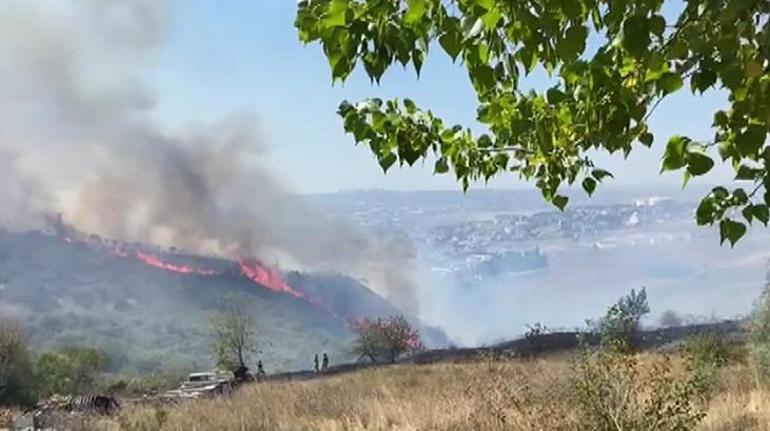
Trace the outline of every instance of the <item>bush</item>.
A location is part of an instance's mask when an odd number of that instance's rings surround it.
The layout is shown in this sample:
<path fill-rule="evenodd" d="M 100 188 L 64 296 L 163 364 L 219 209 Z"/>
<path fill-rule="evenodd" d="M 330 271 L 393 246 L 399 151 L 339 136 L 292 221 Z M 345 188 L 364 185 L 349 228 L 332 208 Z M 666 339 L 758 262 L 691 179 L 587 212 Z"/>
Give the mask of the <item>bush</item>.
<path fill-rule="evenodd" d="M 653 360 L 647 365 L 643 364 L 637 355 L 626 354 L 614 349 L 584 350 L 574 365 L 573 395 L 583 424 L 579 429 L 594 430 L 669 430 L 674 431 L 693 429 L 705 416 L 706 400 L 696 377 L 691 374 L 677 378 L 667 357 L 660 360 Z"/>
<path fill-rule="evenodd" d="M 0 321 L 0 405 L 21 406 L 29 406 L 34 404 L 36 400 L 33 382 L 32 362 L 24 332 L 18 325 L 5 321 Z"/>
<path fill-rule="evenodd" d="M 106 356 L 101 350 L 82 347 L 67 347 L 58 351 L 42 353 L 35 363 L 35 373 L 40 395 L 47 396 L 54 394 L 78 394 L 93 390 L 96 385 L 98 374 L 106 368 L 107 364 Z"/>
<path fill-rule="evenodd" d="M 353 329 L 356 335 L 352 352 L 362 359 L 367 358 L 374 363 L 387 361 L 393 363 L 404 354 L 417 351 L 423 348 L 419 331 L 410 324 L 403 315 L 395 315 L 385 319 L 379 318 L 375 320 L 364 319 L 355 323 Z"/>
<path fill-rule="evenodd" d="M 526 350 L 525 355 L 531 358 L 537 357 L 544 349 L 543 340 L 543 336 L 549 333 L 551 331 L 546 327 L 538 322 L 533 325 L 527 325 L 527 330 L 524 335 L 524 339 L 526 342 Z"/>
<path fill-rule="evenodd" d="M 754 309 L 749 329 L 748 347 L 751 360 L 756 372 L 758 383 L 765 385 L 770 383 L 770 271 L 767 272 L 765 286 L 762 293 L 755 303 Z"/>
<path fill-rule="evenodd" d="M 696 335 L 687 340 L 685 344 L 685 350 L 687 361 L 687 369 L 692 375 L 701 392 L 710 393 L 714 391 L 718 382 L 718 370 L 729 363 L 731 354 L 729 342 L 722 334 L 705 333 Z"/>
<path fill-rule="evenodd" d="M 606 314 L 596 324 L 596 329 L 601 334 L 602 344 L 606 347 L 623 351 L 628 351 L 636 347 L 636 336 L 642 316 L 650 312 L 645 287 L 637 293 L 633 288 L 629 294 L 621 298 L 607 310 Z"/>

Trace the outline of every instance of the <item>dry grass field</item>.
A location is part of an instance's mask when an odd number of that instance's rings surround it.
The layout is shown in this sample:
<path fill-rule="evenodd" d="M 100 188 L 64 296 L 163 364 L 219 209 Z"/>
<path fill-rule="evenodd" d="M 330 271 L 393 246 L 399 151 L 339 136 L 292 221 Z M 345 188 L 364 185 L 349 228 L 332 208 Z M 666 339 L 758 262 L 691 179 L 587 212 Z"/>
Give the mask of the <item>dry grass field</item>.
<path fill-rule="evenodd" d="M 154 407 L 140 406 L 125 409 L 119 417 L 93 421 L 86 427 L 95 430 L 172 430 L 176 431 L 213 430 L 463 430 L 564 430 L 601 429 L 590 422 L 574 393 L 575 368 L 571 358 L 562 356 L 535 360 L 481 361 L 461 364 L 407 365 L 367 370 L 344 375 L 301 382 L 276 382 L 250 385 L 229 398 L 192 401 L 173 406 Z M 706 414 L 696 429 L 709 431 L 770 430 L 770 391 L 757 390 L 749 366 L 737 362 L 720 370 L 717 385 L 710 397 L 698 406 Z M 680 374 L 683 368 L 681 359 L 666 360 L 658 354 L 642 354 L 635 358 L 639 365 L 635 379 L 649 379 L 662 370 L 673 375 Z M 636 399 L 629 402 L 626 389 L 612 380 L 610 394 L 621 395 L 617 400 L 627 404 L 618 409 L 628 415 L 639 415 L 649 395 L 643 391 L 635 392 Z"/>

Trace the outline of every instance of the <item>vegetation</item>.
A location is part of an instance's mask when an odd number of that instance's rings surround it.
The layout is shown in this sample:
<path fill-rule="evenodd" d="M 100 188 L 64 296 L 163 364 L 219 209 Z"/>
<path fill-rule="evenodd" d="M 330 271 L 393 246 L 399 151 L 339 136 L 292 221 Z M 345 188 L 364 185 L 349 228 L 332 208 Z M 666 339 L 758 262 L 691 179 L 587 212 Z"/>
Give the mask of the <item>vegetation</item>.
<path fill-rule="evenodd" d="M 398 358 L 404 354 L 420 350 L 423 346 L 418 330 L 412 326 L 404 316 L 396 315 L 384 319 L 379 318 L 375 320 L 364 319 L 354 324 L 355 339 L 352 352 L 360 358 L 367 358 L 372 362 L 386 362 L 395 363 Z"/>
<path fill-rule="evenodd" d="M 755 368 L 757 381 L 765 385 L 770 383 L 770 271 L 767 273 L 765 286 L 760 296 L 756 302 L 750 326 L 749 339 L 749 351 Z"/>
<path fill-rule="evenodd" d="M 211 346 L 212 351 L 215 356 L 217 366 L 223 369 L 230 370 L 242 369 L 247 367 L 245 357 L 250 352 L 256 351 L 257 343 L 256 325 L 253 318 L 240 305 L 231 305 L 215 313 L 210 322 L 213 334 L 213 338 Z"/>
<path fill-rule="evenodd" d="M 646 290 L 643 288 L 637 293 L 633 288 L 629 294 L 621 298 L 607 310 L 606 314 L 599 321 L 592 325 L 601 335 L 603 345 L 614 349 L 623 350 L 629 350 L 634 348 L 637 340 L 635 338 L 642 317 L 650 312 L 649 306 L 647 301 Z"/>
<path fill-rule="evenodd" d="M 11 322 L 0 320 L 0 405 L 7 405 L 26 406 L 35 402 L 34 390 L 30 384 L 33 380 L 32 360 L 24 332 L 19 326 Z"/>
<path fill-rule="evenodd" d="M 546 430 L 565 431 L 598 429 L 587 415 L 583 404 L 572 395 L 575 375 L 572 361 L 564 356 L 535 360 L 511 360 L 455 364 L 405 365 L 374 369 L 304 382 L 270 382 L 247 386 L 230 398 L 192 401 L 168 407 L 139 406 L 124 410 L 118 418 L 100 419 L 90 429 L 103 431 L 124 430 L 179 430 L 183 429 L 250 430 L 287 430 L 310 429 L 337 430 L 465 430 L 469 429 L 519 431 Z M 770 427 L 770 392 L 756 390 L 745 383 L 750 373 L 747 365 L 731 364 L 723 369 L 720 378 L 724 383 L 708 404 L 688 404 L 706 414 L 699 424 L 682 429 L 705 431 L 763 431 Z M 683 360 L 677 357 L 669 359 L 653 354 L 634 355 L 639 377 L 649 379 L 658 367 L 664 367 L 664 376 L 679 381 L 684 371 Z"/>
<path fill-rule="evenodd" d="M 699 385 L 695 375 L 686 373 L 678 373 L 673 370 L 670 359 L 664 356 L 642 363 L 638 356 L 610 349 L 585 352 L 575 363 L 575 374 L 573 382 L 574 394 L 579 413 L 586 426 L 580 429 L 601 430 L 693 430 L 705 414 Z"/>
<path fill-rule="evenodd" d="M 69 347 L 56 351 L 42 353 L 35 362 L 35 376 L 39 395 L 45 397 L 55 394 L 77 394 L 92 391 L 96 386 L 100 372 L 104 371 L 107 365 L 107 358 L 104 352 L 97 349 L 78 347 Z"/>
<path fill-rule="evenodd" d="M 360 62 L 370 79 L 378 82 L 393 63 L 413 66 L 418 75 L 436 41 L 443 52 L 466 69 L 478 99 L 477 118 L 486 133 L 476 134 L 468 127 L 447 125 L 441 118 L 410 100 L 342 102 L 338 112 L 355 141 L 368 146 L 385 172 L 396 163 L 412 165 L 420 159 L 435 157 L 435 174 L 453 172 L 465 191 L 472 180 L 485 180 L 507 172 L 535 182 L 545 199 L 561 209 L 569 202 L 561 187 L 579 182 L 589 195 L 611 173 L 595 165 L 589 156 L 597 150 L 628 156 L 638 144 L 651 147 L 656 139 L 649 127 L 649 120 L 661 102 L 687 87 L 694 95 L 717 89 L 728 94 L 729 108 L 714 113 L 712 141 L 701 141 L 685 136 L 669 137 L 660 171 L 683 170 L 684 182 L 707 173 L 714 167 L 714 152 L 734 169 L 737 179 L 752 182 L 750 189 L 717 187 L 699 204 L 696 215 L 698 225 L 719 223 L 722 242 L 736 243 L 747 230 L 744 221 L 768 223 L 770 199 L 770 147 L 765 146 L 770 119 L 770 3 L 761 1 L 687 1 L 681 8 L 676 0 L 629 1 L 604 0 L 526 1 L 474 0 L 301 0 L 295 22 L 301 42 L 319 42 L 329 62 L 333 79 L 344 81 Z M 549 87 L 530 90 L 524 78 L 535 70 L 550 77 Z M 663 9 L 680 10 L 678 16 L 664 14 Z"/>

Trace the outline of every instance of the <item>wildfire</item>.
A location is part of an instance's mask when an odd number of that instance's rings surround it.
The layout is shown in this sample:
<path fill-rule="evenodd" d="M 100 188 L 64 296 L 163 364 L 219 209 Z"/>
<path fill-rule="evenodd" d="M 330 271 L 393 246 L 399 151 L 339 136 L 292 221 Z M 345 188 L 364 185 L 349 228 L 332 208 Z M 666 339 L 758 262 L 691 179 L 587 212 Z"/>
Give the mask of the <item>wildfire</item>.
<path fill-rule="evenodd" d="M 241 273 L 250 280 L 278 293 L 288 294 L 301 299 L 305 299 L 305 295 L 301 292 L 294 289 L 288 285 L 277 271 L 267 269 L 258 262 L 252 259 L 242 259 L 238 262 Z"/>
<path fill-rule="evenodd" d="M 223 269 L 219 270 L 169 262 L 160 255 L 149 252 L 145 246 L 104 239 L 97 236 L 82 236 L 78 238 L 61 235 L 62 239 L 67 243 L 84 245 L 92 249 L 107 252 L 116 257 L 126 259 L 134 259 L 146 265 L 163 270 L 187 275 L 210 276 L 221 275 L 230 272 Z M 341 318 L 330 307 L 318 299 L 292 287 L 286 282 L 278 270 L 267 267 L 255 259 L 241 258 L 235 264 L 234 270 L 250 281 L 274 292 L 291 296 L 309 303 L 318 308 L 330 314 L 336 318 Z"/>
<path fill-rule="evenodd" d="M 127 259 L 135 259 L 140 262 L 151 267 L 181 274 L 204 276 L 213 276 L 223 274 L 227 271 L 202 268 L 169 262 L 155 254 L 139 249 L 137 245 L 126 244 L 121 242 L 108 240 L 95 236 L 84 237 L 75 239 L 69 236 L 62 236 L 63 241 L 72 244 L 83 244 L 90 248 L 107 252 L 116 257 Z M 285 295 L 289 295 L 307 302 L 337 318 L 341 317 L 319 299 L 292 287 L 285 281 L 279 271 L 266 266 L 255 259 L 240 258 L 237 262 L 237 271 L 245 278 L 271 291 Z"/>
<path fill-rule="evenodd" d="M 194 268 L 194 267 L 183 265 L 178 265 L 165 262 L 155 256 L 140 251 L 136 251 L 136 258 L 147 265 L 163 269 L 169 271 L 185 274 L 212 275 L 218 274 L 218 272 L 214 270 Z M 117 255 L 120 256 L 127 257 L 126 253 Z"/>

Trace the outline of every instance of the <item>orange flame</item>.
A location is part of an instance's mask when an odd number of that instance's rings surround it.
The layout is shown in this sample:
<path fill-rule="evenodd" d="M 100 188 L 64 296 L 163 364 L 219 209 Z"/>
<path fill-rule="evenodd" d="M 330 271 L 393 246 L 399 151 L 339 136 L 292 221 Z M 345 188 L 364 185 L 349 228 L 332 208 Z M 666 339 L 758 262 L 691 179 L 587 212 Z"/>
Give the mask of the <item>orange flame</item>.
<path fill-rule="evenodd" d="M 242 259 L 238 262 L 241 273 L 250 280 L 278 293 L 288 294 L 298 298 L 305 299 L 305 294 L 294 289 L 288 285 L 277 271 L 267 269 L 258 262 L 254 260 Z"/>
<path fill-rule="evenodd" d="M 148 265 L 174 272 L 185 274 L 212 275 L 217 274 L 217 271 L 206 269 L 201 269 L 183 265 L 178 265 L 164 262 L 155 256 L 138 251 L 136 251 L 136 258 Z"/>

